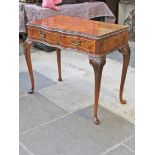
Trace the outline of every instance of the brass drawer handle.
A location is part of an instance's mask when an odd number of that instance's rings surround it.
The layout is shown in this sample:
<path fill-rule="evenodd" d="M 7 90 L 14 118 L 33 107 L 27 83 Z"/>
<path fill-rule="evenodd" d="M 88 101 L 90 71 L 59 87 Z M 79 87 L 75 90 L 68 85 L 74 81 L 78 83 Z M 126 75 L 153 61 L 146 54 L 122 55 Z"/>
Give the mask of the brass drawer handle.
<path fill-rule="evenodd" d="M 71 40 L 72 45 L 77 46 L 79 46 L 81 42 L 79 39 L 76 43 L 75 40 Z"/>
<path fill-rule="evenodd" d="M 41 38 L 45 38 L 45 32 L 43 31 L 39 31 L 39 34 Z"/>

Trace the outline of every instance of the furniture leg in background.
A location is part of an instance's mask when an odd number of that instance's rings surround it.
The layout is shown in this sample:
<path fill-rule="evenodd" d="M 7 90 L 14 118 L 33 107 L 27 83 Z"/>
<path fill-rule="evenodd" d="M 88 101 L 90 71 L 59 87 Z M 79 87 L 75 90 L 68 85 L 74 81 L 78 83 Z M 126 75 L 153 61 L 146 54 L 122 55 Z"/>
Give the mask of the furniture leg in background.
<path fill-rule="evenodd" d="M 32 45 L 32 41 L 30 39 L 26 39 L 23 46 L 24 48 L 24 52 L 27 65 L 30 78 L 31 82 L 31 87 L 30 91 L 28 91 L 29 94 L 33 94 L 34 90 L 34 79 L 32 66 L 31 59 L 31 55 L 30 50 Z"/>
<path fill-rule="evenodd" d="M 120 49 L 119 47 L 119 51 L 123 56 L 123 63 L 122 74 L 121 79 L 120 90 L 120 94 L 119 95 L 120 101 L 122 104 L 126 104 L 126 100 L 123 99 L 123 95 L 124 85 L 126 77 L 128 67 L 130 58 L 130 53 L 131 53 L 129 45 L 128 44 L 124 46 L 123 45 Z"/>
<path fill-rule="evenodd" d="M 57 48 L 56 50 L 57 54 L 57 58 L 58 72 L 58 81 L 62 81 L 61 72 L 61 50 Z"/>

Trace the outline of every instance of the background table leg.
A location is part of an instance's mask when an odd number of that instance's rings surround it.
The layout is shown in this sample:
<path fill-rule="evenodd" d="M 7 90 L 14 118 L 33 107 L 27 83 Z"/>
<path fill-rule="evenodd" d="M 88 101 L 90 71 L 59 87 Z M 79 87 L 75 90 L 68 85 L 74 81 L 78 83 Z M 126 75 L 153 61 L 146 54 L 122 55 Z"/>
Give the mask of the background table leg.
<path fill-rule="evenodd" d="M 57 58 L 58 72 L 58 81 L 62 81 L 61 72 L 61 50 L 60 49 L 56 49 L 57 54 Z"/>
<path fill-rule="evenodd" d="M 96 125 L 100 124 L 100 122 L 97 115 L 98 107 L 99 94 L 100 92 L 101 81 L 103 66 L 105 65 L 106 61 L 106 56 L 89 56 L 89 60 L 90 64 L 93 68 L 94 69 L 95 81 L 95 91 L 94 106 L 94 122 Z"/>
<path fill-rule="evenodd" d="M 130 52 L 130 48 L 128 44 L 127 45 L 120 48 L 119 51 L 123 56 L 123 63 L 122 74 L 121 79 L 120 90 L 120 94 L 119 95 L 120 101 L 122 104 L 126 104 L 126 100 L 124 99 L 123 98 L 124 83 L 125 83 L 126 76 L 129 63 L 131 51 Z"/>
<path fill-rule="evenodd" d="M 32 45 L 32 41 L 30 39 L 26 39 L 23 46 L 25 57 L 27 65 L 30 78 L 31 82 L 31 87 L 30 91 L 28 91 L 29 94 L 33 94 L 34 90 L 34 81 L 33 72 L 31 60 L 30 49 Z"/>

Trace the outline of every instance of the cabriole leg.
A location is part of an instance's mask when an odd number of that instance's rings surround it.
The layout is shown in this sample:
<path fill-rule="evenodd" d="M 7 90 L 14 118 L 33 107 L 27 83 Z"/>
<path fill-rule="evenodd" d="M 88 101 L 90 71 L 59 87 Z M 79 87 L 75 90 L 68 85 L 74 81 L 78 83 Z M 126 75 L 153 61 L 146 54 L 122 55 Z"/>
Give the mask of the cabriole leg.
<path fill-rule="evenodd" d="M 26 39 L 23 46 L 24 52 L 25 57 L 27 65 L 30 78 L 31 82 L 31 87 L 30 91 L 28 91 L 29 94 L 33 94 L 34 90 L 34 81 L 33 72 L 31 60 L 30 49 L 32 45 L 32 41 L 30 39 Z"/>
<path fill-rule="evenodd" d="M 98 103 L 100 91 L 101 81 L 103 66 L 105 65 L 106 61 L 106 56 L 89 56 L 89 60 L 90 64 L 93 68 L 94 69 L 95 81 L 95 89 L 94 104 L 94 122 L 96 125 L 100 124 L 100 122 L 97 115 L 98 107 Z"/>
<path fill-rule="evenodd" d="M 129 63 L 131 51 L 130 52 L 130 48 L 128 44 L 127 45 L 120 48 L 119 47 L 119 51 L 123 56 L 123 63 L 122 74 L 121 78 L 120 91 L 119 95 L 120 101 L 122 104 L 126 104 L 126 100 L 124 99 L 123 98 L 124 83 L 125 83 L 126 76 Z"/>

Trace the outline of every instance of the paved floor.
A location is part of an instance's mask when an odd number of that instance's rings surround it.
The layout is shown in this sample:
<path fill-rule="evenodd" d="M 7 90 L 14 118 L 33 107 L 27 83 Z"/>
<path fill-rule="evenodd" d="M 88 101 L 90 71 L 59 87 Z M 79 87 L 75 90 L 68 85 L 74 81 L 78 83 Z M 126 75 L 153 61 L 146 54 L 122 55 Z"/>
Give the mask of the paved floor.
<path fill-rule="evenodd" d="M 20 71 L 19 75 L 20 81 L 20 106 L 19 104 L 20 112 L 20 155 L 101 155 L 134 155 L 135 150 L 134 137 L 134 60 L 134 43 L 130 43 L 131 49 L 132 50 L 131 59 L 126 81 L 124 95 L 129 103 L 125 105 L 119 104 L 118 95 L 119 86 L 122 63 L 122 58 L 114 53 L 108 56 L 106 65 L 103 71 L 102 83 L 100 99 L 99 116 L 101 123 L 98 127 L 92 123 L 93 103 L 93 71 L 90 65 L 89 65 L 87 56 L 77 53 L 65 51 L 62 52 L 62 72 L 63 82 L 57 82 L 57 75 L 56 56 L 55 52 L 49 53 L 33 48 L 32 51 L 32 56 L 34 73 L 36 81 L 36 92 L 32 95 L 28 95 L 27 91 L 30 87 L 29 77 L 27 71 L 25 60 L 21 49 L 19 61 L 20 65 Z"/>

